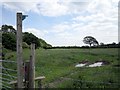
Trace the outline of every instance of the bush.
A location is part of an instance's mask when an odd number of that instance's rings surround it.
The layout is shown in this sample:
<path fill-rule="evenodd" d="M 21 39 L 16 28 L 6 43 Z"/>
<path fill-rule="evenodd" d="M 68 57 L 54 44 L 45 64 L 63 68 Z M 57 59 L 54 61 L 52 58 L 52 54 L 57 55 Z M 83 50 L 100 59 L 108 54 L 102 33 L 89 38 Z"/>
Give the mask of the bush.
<path fill-rule="evenodd" d="M 40 47 L 40 43 L 38 38 L 34 35 L 31 33 L 25 32 L 23 35 L 23 42 L 25 42 L 29 45 L 31 45 L 31 43 L 35 43 L 35 48 L 39 48 Z"/>
<path fill-rule="evenodd" d="M 16 49 L 16 38 L 15 34 L 11 33 L 3 33 L 2 36 L 2 44 L 4 48 L 9 49 L 15 51 Z"/>

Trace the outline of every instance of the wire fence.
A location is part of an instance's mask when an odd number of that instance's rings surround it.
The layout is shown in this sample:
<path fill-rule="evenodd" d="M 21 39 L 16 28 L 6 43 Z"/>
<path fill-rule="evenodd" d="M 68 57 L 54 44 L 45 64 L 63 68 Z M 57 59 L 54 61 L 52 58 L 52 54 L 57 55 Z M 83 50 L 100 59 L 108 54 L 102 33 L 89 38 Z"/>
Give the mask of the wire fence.
<path fill-rule="evenodd" d="M 16 63 L 17 65 L 17 62 L 10 60 L 0 60 L 0 62 L 12 63 Z"/>
<path fill-rule="evenodd" d="M 0 60 L 1 65 L 0 66 L 0 71 L 1 69 L 0 76 L 1 76 L 0 79 L 0 84 L 2 87 L 3 88 L 7 90 L 7 89 L 10 90 L 8 89 L 13 88 L 10 84 L 11 81 L 15 81 L 17 78 L 17 69 L 16 71 L 17 67 L 17 62 L 10 60 Z"/>

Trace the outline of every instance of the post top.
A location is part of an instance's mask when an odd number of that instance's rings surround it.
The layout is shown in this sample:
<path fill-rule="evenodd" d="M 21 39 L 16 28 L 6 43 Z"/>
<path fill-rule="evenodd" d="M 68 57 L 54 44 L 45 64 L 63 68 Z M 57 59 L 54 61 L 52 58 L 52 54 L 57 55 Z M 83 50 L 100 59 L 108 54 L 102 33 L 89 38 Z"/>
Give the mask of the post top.
<path fill-rule="evenodd" d="M 22 12 L 17 12 L 17 14 L 22 14 Z"/>

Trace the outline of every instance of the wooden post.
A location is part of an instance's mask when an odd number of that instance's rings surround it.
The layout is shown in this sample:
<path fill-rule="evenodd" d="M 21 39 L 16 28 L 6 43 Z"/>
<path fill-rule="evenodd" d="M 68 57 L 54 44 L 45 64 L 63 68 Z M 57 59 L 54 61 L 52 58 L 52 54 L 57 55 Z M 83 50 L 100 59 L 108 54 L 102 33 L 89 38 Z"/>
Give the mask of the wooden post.
<path fill-rule="evenodd" d="M 30 63 L 29 76 L 29 88 L 33 88 L 31 89 L 35 88 L 35 80 L 34 82 L 35 74 L 35 44 L 31 44 L 31 52 L 30 59 Z"/>
<path fill-rule="evenodd" d="M 17 75 L 18 79 L 17 80 L 18 84 L 18 88 L 21 90 L 22 90 L 23 86 L 23 67 L 22 54 L 22 13 L 17 13 L 17 72 L 18 70 Z"/>
<path fill-rule="evenodd" d="M 25 77 L 25 83 L 24 81 L 25 85 L 25 89 L 26 88 L 28 88 L 29 82 L 29 73 L 30 69 L 29 71 L 30 62 L 28 61 L 26 62 L 25 63 L 24 69 Z M 27 90 L 28 90 L 29 89 L 27 89 Z"/>
<path fill-rule="evenodd" d="M 0 60 L 4 59 L 3 58 L 2 47 L 2 32 L 0 30 Z M 2 82 L 0 82 L 0 90 L 2 89 Z M 0 67 L 2 67 L 2 62 L 0 62 Z M 0 73 L 2 73 L 2 69 L 0 69 Z M 2 74 L 0 74 L 0 78 L 2 78 Z"/>

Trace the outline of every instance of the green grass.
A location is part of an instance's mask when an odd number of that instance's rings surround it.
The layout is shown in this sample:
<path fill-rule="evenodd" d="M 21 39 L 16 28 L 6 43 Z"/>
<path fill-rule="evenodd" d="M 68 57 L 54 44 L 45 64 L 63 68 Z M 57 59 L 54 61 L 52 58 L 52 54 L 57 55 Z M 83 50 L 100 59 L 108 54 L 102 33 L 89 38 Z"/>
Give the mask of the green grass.
<path fill-rule="evenodd" d="M 36 53 L 35 69 L 36 73 L 36 77 L 39 76 L 43 76 L 47 77 L 43 81 L 44 86 L 49 87 L 50 87 L 51 83 L 52 83 L 54 87 L 64 88 L 69 87 L 73 88 L 76 87 L 84 87 L 88 88 L 99 87 L 117 87 L 118 81 L 118 77 L 119 75 L 118 71 L 119 67 L 115 67 L 114 65 L 118 65 L 118 49 L 116 48 L 108 48 L 106 49 L 66 49 L 50 49 L 46 50 L 42 49 L 37 49 L 35 53 Z M 84 67 L 80 68 L 75 68 L 75 65 L 80 62 L 86 60 L 92 63 L 99 60 L 104 60 L 110 62 L 110 64 L 105 66 L 93 68 Z M 23 52 L 23 59 L 24 61 L 29 60 L 30 52 L 30 50 L 28 49 L 24 49 Z M 7 53 L 5 58 L 7 59 L 10 55 L 12 55 L 14 56 L 9 59 L 14 60 L 16 60 L 16 52 L 9 51 L 5 50 L 6 52 Z M 67 78 L 71 78 L 71 81 L 70 79 L 68 80 L 61 79 L 61 77 Z M 110 85 L 106 85 L 106 83 L 111 83 Z M 99 83 L 94 83 L 94 82 L 98 82 Z M 114 83 L 117 83 L 117 84 L 114 85 Z M 80 85 L 82 82 L 82 86 Z M 79 82 L 80 79 L 81 82 Z M 76 81 L 77 79 L 78 81 Z"/>

